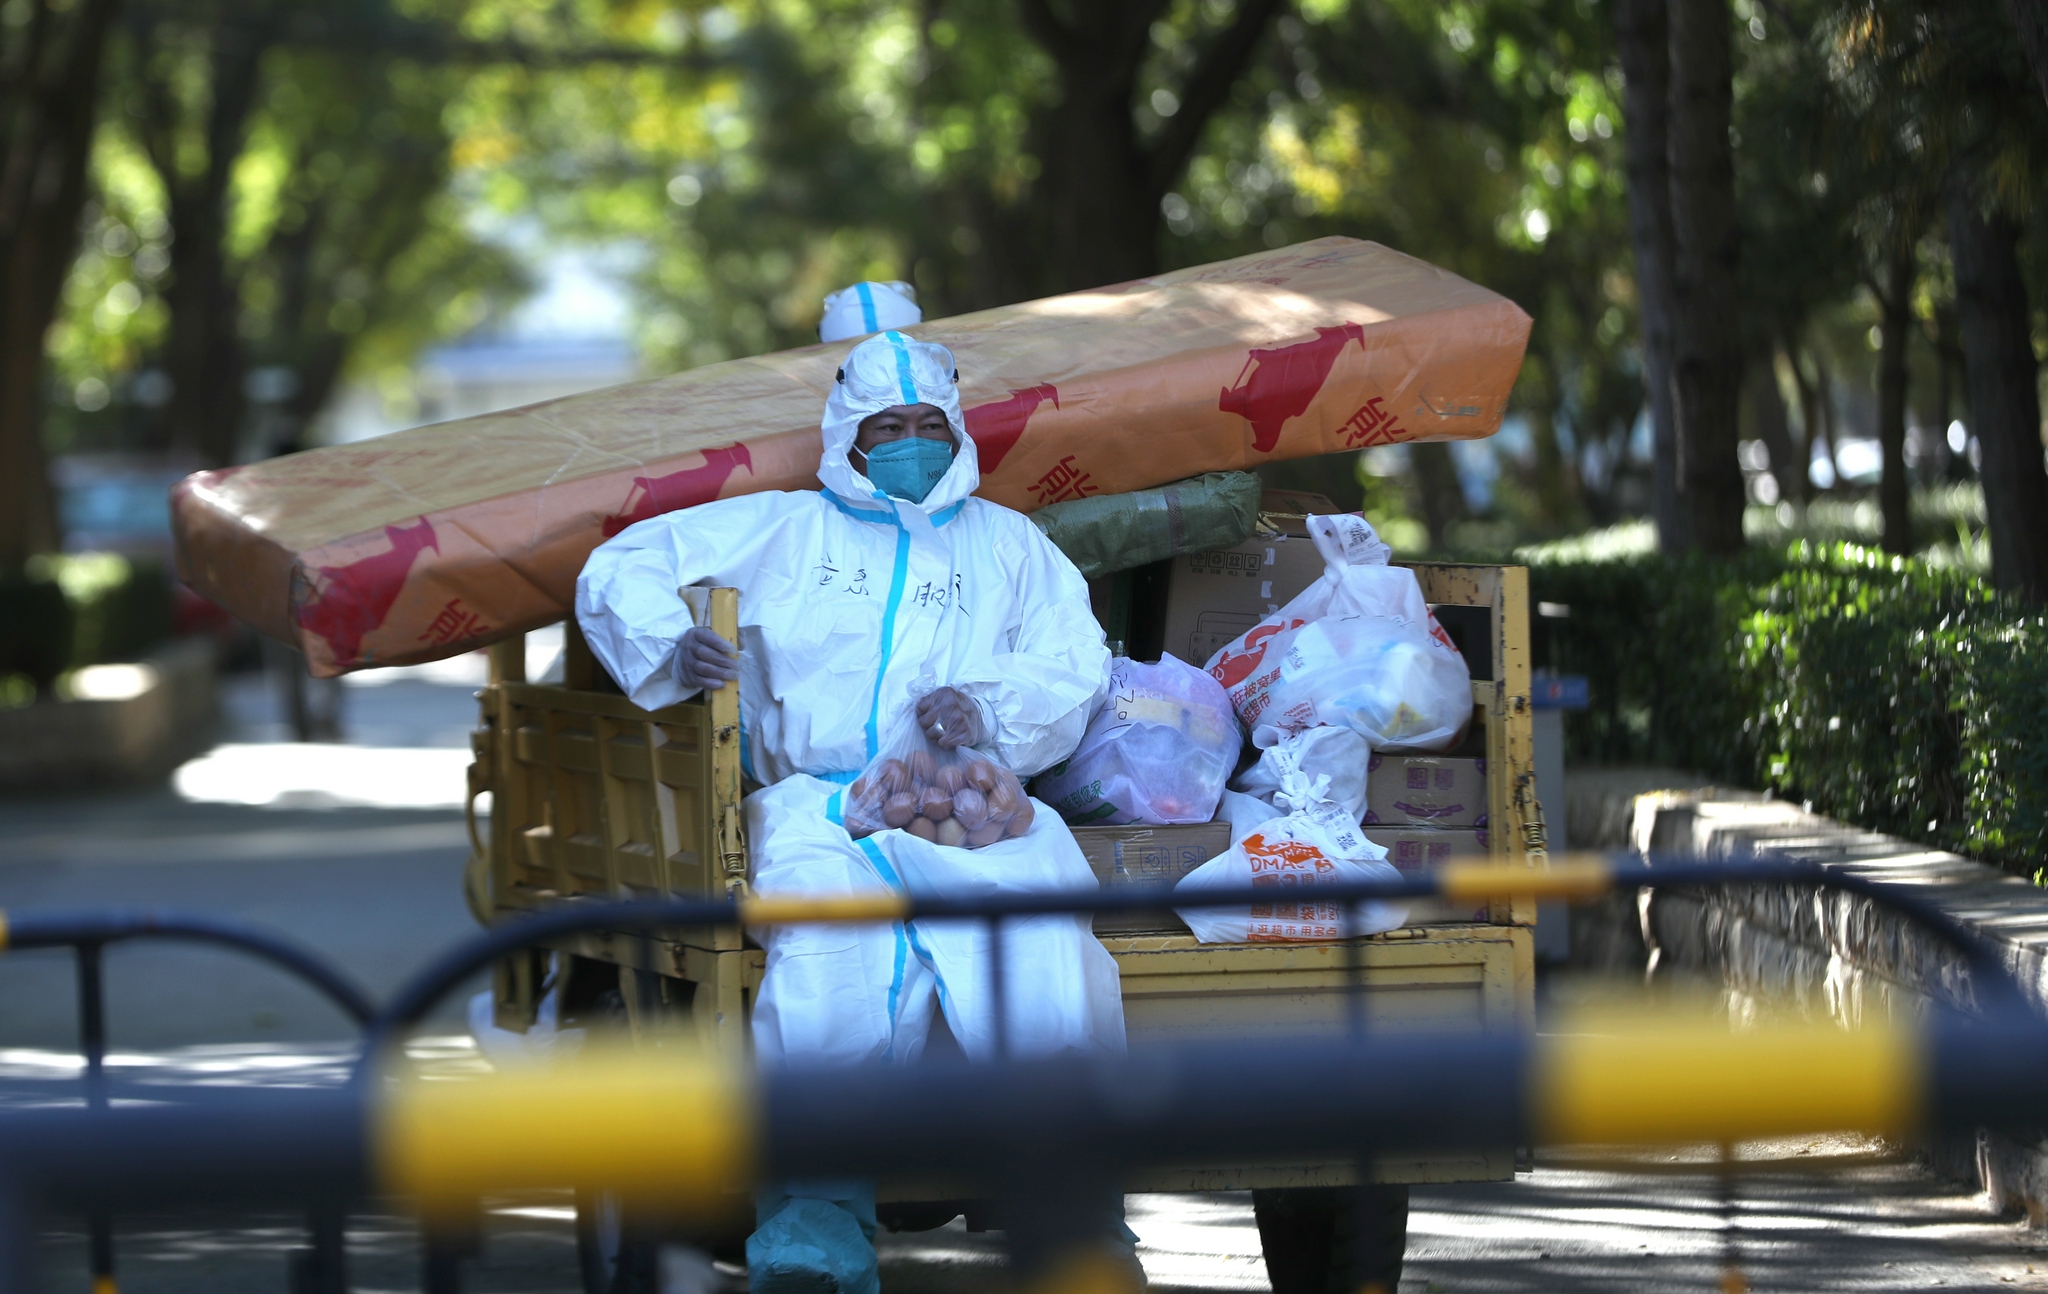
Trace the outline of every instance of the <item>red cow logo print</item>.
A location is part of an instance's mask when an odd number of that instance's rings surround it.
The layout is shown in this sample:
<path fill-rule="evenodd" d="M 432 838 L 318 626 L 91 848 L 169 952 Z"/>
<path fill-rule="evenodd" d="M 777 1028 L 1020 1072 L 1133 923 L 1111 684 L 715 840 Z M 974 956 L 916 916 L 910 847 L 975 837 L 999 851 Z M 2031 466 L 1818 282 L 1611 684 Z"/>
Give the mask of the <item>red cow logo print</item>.
<path fill-rule="evenodd" d="M 317 568 L 310 573 L 311 588 L 296 609 L 295 618 L 302 631 L 325 640 L 337 664 L 348 665 L 358 661 L 363 637 L 383 623 L 419 553 L 427 548 L 440 552 L 432 523 L 424 517 L 409 525 L 383 527 L 390 549 L 342 565 Z"/>
<path fill-rule="evenodd" d="M 1321 390 L 1341 350 L 1352 341 L 1364 347 L 1363 325 L 1347 323 L 1334 327 L 1319 327 L 1313 340 L 1277 347 L 1251 350 L 1235 385 L 1220 392 L 1219 410 L 1240 415 L 1251 424 L 1254 449 L 1261 453 L 1270 452 L 1277 444 L 1284 422 L 1305 412 Z"/>
<path fill-rule="evenodd" d="M 729 447 L 704 451 L 702 465 L 657 477 L 635 476 L 622 512 L 606 516 L 601 523 L 602 534 L 609 540 L 630 526 L 659 515 L 716 499 L 725 482 L 736 469 L 743 467 L 753 472 L 750 452 L 745 446 L 737 444 Z"/>
<path fill-rule="evenodd" d="M 1058 391 L 1052 384 L 1043 384 L 1020 390 L 1013 389 L 1009 398 L 965 409 L 964 416 L 968 432 L 975 442 L 980 469 L 988 474 L 994 472 L 1021 437 L 1030 418 L 1042 404 L 1050 401 L 1056 409 L 1059 405 Z"/>

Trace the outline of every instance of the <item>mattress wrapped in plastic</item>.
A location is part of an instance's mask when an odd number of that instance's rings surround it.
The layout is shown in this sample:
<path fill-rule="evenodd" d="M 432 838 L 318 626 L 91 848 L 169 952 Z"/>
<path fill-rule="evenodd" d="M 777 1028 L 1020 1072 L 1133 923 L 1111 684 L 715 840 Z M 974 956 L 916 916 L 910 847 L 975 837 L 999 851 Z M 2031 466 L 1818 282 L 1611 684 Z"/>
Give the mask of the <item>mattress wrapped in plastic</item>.
<path fill-rule="evenodd" d="M 301 647 L 316 675 L 443 658 L 564 617 L 587 552 L 626 526 L 660 513 L 751 491 L 816 489 L 820 412 L 848 342 L 775 353 L 187 478 L 172 493 L 179 571 L 190 586 L 268 634 Z M 983 475 L 981 496 L 1026 512 L 1063 500 L 1146 488 L 1213 471 L 1395 442 L 1481 438 L 1498 430 L 1531 323 L 1510 300 L 1370 241 L 1329 238 L 1108 287 L 933 321 L 906 331 L 954 350 Z"/>

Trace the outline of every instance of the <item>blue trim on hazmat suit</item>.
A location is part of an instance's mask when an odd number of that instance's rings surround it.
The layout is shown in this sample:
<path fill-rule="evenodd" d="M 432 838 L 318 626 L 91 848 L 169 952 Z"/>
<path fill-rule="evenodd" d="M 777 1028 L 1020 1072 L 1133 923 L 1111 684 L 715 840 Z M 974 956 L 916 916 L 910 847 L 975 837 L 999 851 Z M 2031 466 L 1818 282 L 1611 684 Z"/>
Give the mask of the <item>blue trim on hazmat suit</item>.
<path fill-rule="evenodd" d="M 754 889 L 764 895 L 843 895 L 886 891 L 986 895 L 1093 886 L 1095 880 L 1065 824 L 1041 804 L 1026 836 L 970 852 L 888 829 L 855 843 L 837 820 L 841 786 L 872 757 L 922 677 L 958 689 L 982 710 L 986 753 L 1026 778 L 1068 756 L 1107 686 L 1109 656 L 1079 573 L 1023 515 L 975 497 L 979 464 L 960 409 L 953 358 L 946 349 L 887 331 L 853 348 L 826 404 L 819 492 L 762 492 L 719 501 L 637 523 L 593 553 L 578 583 L 577 615 L 594 652 L 637 704 L 654 709 L 691 696 L 676 675 L 676 643 L 692 622 L 680 585 L 740 588 L 739 685 L 747 765 L 763 786 L 744 801 Z M 994 1054 L 985 925 L 903 922 L 890 925 L 753 928 L 768 957 L 751 1024 L 757 1061 L 764 1066 L 916 1059 L 937 1009 L 970 1059 Z M 1013 1055 L 1122 1051 L 1124 1029 L 1116 967 L 1081 916 L 1038 916 L 1006 922 L 1007 1041 Z M 749 1259 L 755 1291 L 873 1294 L 873 1212 L 836 1182 L 820 1196 L 791 1183 L 765 1194 Z M 951 466 L 921 503 L 887 497 L 853 467 L 847 454 L 862 418 L 902 403 L 930 403 L 946 412 L 957 450 Z"/>

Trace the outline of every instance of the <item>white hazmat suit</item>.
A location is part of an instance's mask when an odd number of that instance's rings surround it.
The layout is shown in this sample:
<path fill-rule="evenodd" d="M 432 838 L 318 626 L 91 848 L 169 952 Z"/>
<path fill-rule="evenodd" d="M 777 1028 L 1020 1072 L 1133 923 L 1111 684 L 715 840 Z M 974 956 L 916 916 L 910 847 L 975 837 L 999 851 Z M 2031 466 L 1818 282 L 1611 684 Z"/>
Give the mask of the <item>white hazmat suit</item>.
<path fill-rule="evenodd" d="M 846 895 L 890 889 L 961 896 L 1094 887 L 1096 882 L 1066 825 L 1041 804 L 1026 836 L 977 850 L 944 847 L 892 829 L 855 842 L 838 822 L 844 788 L 923 690 L 950 685 L 979 707 L 987 737 L 980 749 L 1025 778 L 1072 752 L 1106 685 L 1110 658 L 1078 571 L 1023 515 L 970 495 L 980 481 L 974 443 L 966 434 L 950 351 L 890 331 L 864 342 L 850 353 L 823 416 L 822 491 L 757 493 L 702 505 L 637 523 L 593 552 L 578 583 L 577 615 L 594 652 L 637 704 L 656 709 L 692 695 L 676 675 L 677 641 L 693 624 L 679 585 L 732 586 L 740 589 L 739 681 L 746 775 L 763 786 L 745 800 L 753 888 L 763 895 Z M 768 956 L 751 1028 L 760 1063 L 844 1063 L 919 1055 L 936 1005 L 970 1058 L 995 1052 L 985 923 L 917 922 L 883 926 L 788 926 L 753 930 Z M 1014 1055 L 1123 1049 L 1122 1013 L 1116 968 L 1081 916 L 1015 919 L 1004 926 L 1007 1041 Z M 919 504 L 885 495 L 853 467 L 848 455 L 861 420 L 888 407 L 921 403 L 944 410 L 957 448 L 949 469 Z"/>
<path fill-rule="evenodd" d="M 820 340 L 828 343 L 855 339 L 879 332 L 912 326 L 923 320 L 912 285 L 899 281 L 862 281 L 825 297 L 819 329 Z"/>

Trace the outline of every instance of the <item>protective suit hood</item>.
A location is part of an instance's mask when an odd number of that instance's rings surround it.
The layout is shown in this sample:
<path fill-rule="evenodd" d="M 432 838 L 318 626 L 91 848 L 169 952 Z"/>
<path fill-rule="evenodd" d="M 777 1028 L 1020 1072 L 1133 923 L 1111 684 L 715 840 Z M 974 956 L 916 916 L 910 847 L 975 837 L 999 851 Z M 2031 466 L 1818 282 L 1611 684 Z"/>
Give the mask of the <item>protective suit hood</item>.
<path fill-rule="evenodd" d="M 823 301 L 823 313 L 819 327 L 820 340 L 829 343 L 854 340 L 889 329 L 901 329 L 921 323 L 923 318 L 913 286 L 901 281 L 863 281 L 828 295 Z"/>
<path fill-rule="evenodd" d="M 899 522 L 927 525 L 973 493 L 980 481 L 975 443 L 967 434 L 958 392 L 956 363 L 950 351 L 942 345 L 918 341 L 892 330 L 863 341 L 848 354 L 827 402 L 822 422 L 823 448 L 819 472 L 820 482 L 843 506 L 860 511 L 892 512 Z M 931 404 L 945 413 L 954 438 L 955 456 L 948 470 L 922 502 L 914 503 L 887 495 L 853 467 L 849 456 L 862 420 L 892 406 Z"/>

